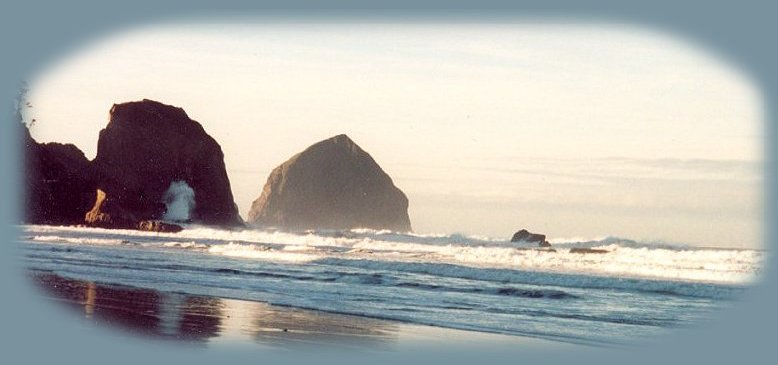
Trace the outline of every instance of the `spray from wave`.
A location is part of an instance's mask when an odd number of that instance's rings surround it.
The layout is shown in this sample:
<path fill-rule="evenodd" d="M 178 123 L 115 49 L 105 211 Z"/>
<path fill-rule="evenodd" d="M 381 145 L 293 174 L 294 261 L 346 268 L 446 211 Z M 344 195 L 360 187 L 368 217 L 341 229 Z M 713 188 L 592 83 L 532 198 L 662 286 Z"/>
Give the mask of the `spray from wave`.
<path fill-rule="evenodd" d="M 191 220 L 191 214 L 195 207 L 195 191 L 184 181 L 175 181 L 170 184 L 170 186 L 163 196 L 163 201 L 167 207 L 166 212 L 163 217 L 163 220 L 177 222 L 185 222 Z"/>

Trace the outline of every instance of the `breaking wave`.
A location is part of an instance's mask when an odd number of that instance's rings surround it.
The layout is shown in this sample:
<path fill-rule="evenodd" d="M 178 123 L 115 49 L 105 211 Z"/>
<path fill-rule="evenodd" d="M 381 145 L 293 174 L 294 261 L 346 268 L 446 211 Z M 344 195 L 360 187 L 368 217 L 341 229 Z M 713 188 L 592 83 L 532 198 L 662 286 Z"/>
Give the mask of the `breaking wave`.
<path fill-rule="evenodd" d="M 535 337 L 584 344 L 618 344 L 629 338 L 661 334 L 667 328 L 684 326 L 706 318 L 746 291 L 746 285 L 761 272 L 765 253 L 757 250 L 701 248 L 611 237 L 553 240 L 551 248 L 539 248 L 498 239 L 460 235 L 428 235 L 369 230 L 286 232 L 248 229 L 222 230 L 186 224 L 186 229 L 178 234 L 74 227 L 22 226 L 21 241 L 25 243 L 25 258 L 30 270 L 81 280 L 171 292 L 265 302 L 273 304 L 453 328 Z"/>
<path fill-rule="evenodd" d="M 222 230 L 191 225 L 179 233 L 162 233 L 67 227 L 25 226 L 29 240 L 39 242 L 96 245 L 129 245 L 156 248 L 199 250 L 211 254 L 235 258 L 302 263 L 322 260 L 364 263 L 380 267 L 406 265 L 418 268 L 440 268 L 442 264 L 468 269 L 496 269 L 520 272 L 526 277 L 527 273 L 583 274 L 589 276 L 622 279 L 658 279 L 685 282 L 701 282 L 740 285 L 748 283 L 760 273 L 765 252 L 756 250 L 699 248 L 658 243 L 646 243 L 615 237 L 587 239 L 552 240 L 553 249 L 544 249 L 519 245 L 504 240 L 460 235 L 423 235 L 361 229 L 342 231 L 312 231 L 297 233 L 245 229 L 241 230 Z M 598 252 L 576 253 L 575 248 L 593 249 Z"/>

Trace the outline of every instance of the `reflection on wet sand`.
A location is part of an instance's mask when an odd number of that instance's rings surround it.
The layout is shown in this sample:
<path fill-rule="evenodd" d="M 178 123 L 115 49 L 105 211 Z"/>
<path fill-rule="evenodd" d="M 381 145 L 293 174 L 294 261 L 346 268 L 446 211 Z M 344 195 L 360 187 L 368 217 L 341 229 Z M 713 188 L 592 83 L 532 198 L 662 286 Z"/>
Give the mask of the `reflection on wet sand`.
<path fill-rule="evenodd" d="M 296 344 L 329 343 L 354 344 L 362 346 L 387 342 L 395 339 L 397 330 L 396 325 L 390 322 L 361 317 L 341 315 L 273 306 L 262 303 L 254 303 L 255 305 L 252 317 L 254 337 L 257 341 L 275 346 L 292 346 Z"/>
<path fill-rule="evenodd" d="M 398 329 L 396 323 L 375 319 L 275 306 L 266 303 L 197 296 L 102 284 L 71 279 L 48 273 L 33 273 L 32 277 L 37 284 L 43 288 L 46 296 L 84 313 L 85 318 L 145 335 L 159 338 L 179 340 L 191 343 L 209 344 L 226 343 L 230 344 L 251 343 L 277 347 L 288 347 L 303 344 L 353 345 L 364 346 L 388 344 L 397 341 Z"/>

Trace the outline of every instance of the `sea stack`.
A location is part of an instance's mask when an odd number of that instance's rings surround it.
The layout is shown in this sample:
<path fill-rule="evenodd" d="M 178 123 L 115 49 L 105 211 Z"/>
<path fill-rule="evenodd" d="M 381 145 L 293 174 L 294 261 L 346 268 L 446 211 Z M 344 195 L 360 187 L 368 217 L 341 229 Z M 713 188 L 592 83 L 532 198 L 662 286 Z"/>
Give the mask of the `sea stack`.
<path fill-rule="evenodd" d="M 69 225 L 83 223 L 84 213 L 89 210 L 94 199 L 95 180 L 90 168 L 90 164 L 82 151 L 72 144 L 48 143 L 39 143 L 34 140 L 26 126 L 23 125 L 25 182 L 25 211 L 24 222 L 31 224 Z"/>
<path fill-rule="evenodd" d="M 371 156 L 345 135 L 341 134 L 314 144 L 274 169 L 268 178 L 259 198 L 254 201 L 249 212 L 248 222 L 260 226 L 291 230 L 368 228 L 407 232 L 412 231 L 408 213 L 408 200 L 405 194 L 393 184 L 392 180 L 381 168 Z"/>
<path fill-rule="evenodd" d="M 186 221 L 210 225 L 235 226 L 243 224 L 234 201 L 224 163 L 223 153 L 218 143 L 208 135 L 199 123 L 189 118 L 183 109 L 145 99 L 141 101 L 116 104 L 110 109 L 110 120 L 106 128 L 100 131 L 97 154 L 92 163 L 97 182 L 96 189 L 92 191 L 92 205 L 81 214 L 86 213 L 86 223 L 92 225 L 109 225 L 113 222 L 131 223 L 138 226 L 144 221 L 164 219 L 171 202 L 171 191 L 178 186 L 185 186 L 191 203 L 182 205 L 192 209 L 184 214 Z"/>
<path fill-rule="evenodd" d="M 521 229 L 514 234 L 511 239 L 511 242 L 514 242 L 532 243 L 532 244 L 537 243 L 539 247 L 551 247 L 550 243 L 546 240 L 546 236 L 542 234 L 532 233 L 525 229 Z"/>

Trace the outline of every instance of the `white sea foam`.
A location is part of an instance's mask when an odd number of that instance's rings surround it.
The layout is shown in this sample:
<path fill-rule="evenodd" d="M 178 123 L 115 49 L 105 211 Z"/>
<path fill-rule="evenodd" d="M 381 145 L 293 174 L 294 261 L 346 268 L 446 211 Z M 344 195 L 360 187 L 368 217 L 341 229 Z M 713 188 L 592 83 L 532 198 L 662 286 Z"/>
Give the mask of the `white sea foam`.
<path fill-rule="evenodd" d="M 407 234 L 365 229 L 295 233 L 255 230 L 222 230 L 191 225 L 179 233 L 165 233 L 107 230 L 67 227 L 25 226 L 25 230 L 39 241 L 91 244 L 120 244 L 126 241 L 144 241 L 144 245 L 152 246 L 161 241 L 164 247 L 204 250 L 212 254 L 249 259 L 295 262 L 308 262 L 325 258 L 337 258 L 419 263 L 464 265 L 479 268 L 491 268 L 541 272 L 582 274 L 624 278 L 646 278 L 731 284 L 742 284 L 752 280 L 761 272 L 765 252 L 753 250 L 705 249 L 657 243 L 643 243 L 615 237 L 603 237 L 598 239 L 554 240 L 554 251 L 520 247 L 504 240 L 458 235 L 437 235 Z M 569 249 L 582 247 L 608 251 L 605 253 L 571 253 Z"/>
<path fill-rule="evenodd" d="M 294 251 L 299 252 L 312 251 L 316 251 L 317 249 L 316 247 L 305 245 L 287 245 L 283 247 L 284 252 L 285 251 Z"/>
<path fill-rule="evenodd" d="M 709 249 L 635 241 L 614 237 L 554 241 L 552 250 L 511 243 L 504 240 L 458 235 L 427 235 L 368 230 L 322 231 L 295 233 L 254 230 L 222 230 L 188 225 L 180 234 L 66 227 L 24 226 L 21 241 L 38 243 L 24 247 L 30 253 L 24 258 L 31 269 L 83 280 L 155 289 L 160 291 L 226 297 L 457 328 L 533 336 L 584 343 L 608 343 L 691 323 L 710 314 L 722 304 L 743 294 L 745 285 L 761 271 L 766 252 L 753 250 Z M 573 253 L 574 248 L 597 249 L 604 253 Z"/>
<path fill-rule="evenodd" d="M 211 246 L 208 250 L 209 253 L 232 257 L 258 259 L 271 261 L 295 262 L 299 263 L 312 261 L 321 257 L 313 254 L 292 253 L 273 249 L 267 246 L 248 244 L 237 244 L 231 242 L 223 245 L 217 245 Z"/>
<path fill-rule="evenodd" d="M 198 243 L 194 241 L 190 241 L 188 242 L 166 242 L 162 244 L 162 246 L 171 248 L 194 249 L 207 249 L 211 246 L 202 243 Z"/>
<path fill-rule="evenodd" d="M 725 283 L 743 283 L 753 280 L 760 270 L 763 255 L 758 251 L 742 250 L 673 250 L 623 247 L 615 245 L 595 246 L 593 248 L 609 251 L 605 253 L 593 253 L 585 254 L 571 253 L 569 249 L 559 249 L 555 252 L 481 247 L 464 247 L 452 248 L 455 260 L 483 267 L 519 268 L 523 270 L 570 273 L 579 273 L 622 277 L 653 278 L 688 281 L 699 281 Z"/>
<path fill-rule="evenodd" d="M 568 273 L 558 273 L 523 271 L 489 268 L 484 268 L 438 263 L 400 262 L 329 258 L 321 261 L 321 263 L 381 271 L 387 270 L 432 275 L 438 277 L 458 278 L 506 283 L 564 287 L 571 288 L 615 289 L 680 295 L 694 297 L 720 299 L 733 299 L 740 293 L 741 286 L 725 285 L 712 285 L 691 281 L 648 280 L 644 279 L 606 276 L 572 275 Z"/>
<path fill-rule="evenodd" d="M 34 242 L 59 243 L 92 245 L 117 245 L 128 244 L 129 241 L 118 239 L 92 238 L 88 237 L 79 238 L 56 236 L 58 235 L 38 235 L 29 237 L 30 240 Z"/>
<path fill-rule="evenodd" d="M 179 222 L 183 222 L 187 221 L 191 218 L 191 214 L 195 207 L 195 191 L 184 181 L 173 181 L 163 196 L 163 200 L 167 208 L 164 217 L 165 220 Z"/>

